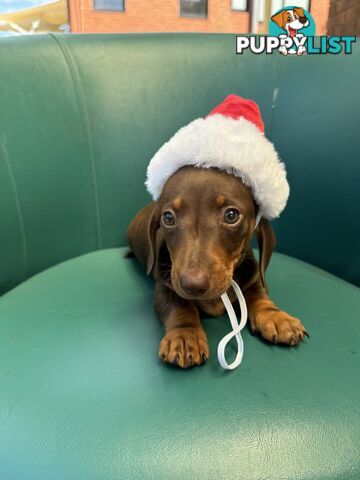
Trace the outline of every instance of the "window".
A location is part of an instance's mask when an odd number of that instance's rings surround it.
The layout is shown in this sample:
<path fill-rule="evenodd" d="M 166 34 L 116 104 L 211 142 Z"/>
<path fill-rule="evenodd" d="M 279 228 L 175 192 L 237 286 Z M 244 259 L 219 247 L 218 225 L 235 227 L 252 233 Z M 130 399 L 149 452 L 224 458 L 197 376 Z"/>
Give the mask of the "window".
<path fill-rule="evenodd" d="M 298 0 L 295 2 L 292 0 L 272 0 L 271 3 L 271 15 L 272 15 L 281 9 L 287 7 L 291 7 L 295 4 L 297 7 L 301 7 L 307 10 L 309 10 L 309 0 Z"/>
<path fill-rule="evenodd" d="M 309 0 L 297 0 L 297 2 L 295 2 L 288 0 L 284 0 L 284 7 L 293 6 L 294 2 L 297 7 L 301 7 L 307 10 L 309 10 Z"/>
<path fill-rule="evenodd" d="M 180 0 L 180 15 L 187 17 L 192 17 L 207 18 L 207 0 Z"/>
<path fill-rule="evenodd" d="M 233 10 L 242 11 L 247 11 L 248 9 L 248 1 L 246 0 L 232 0 L 232 8 Z"/>
<path fill-rule="evenodd" d="M 265 13 L 266 15 L 265 8 L 265 0 L 260 0 L 258 15 L 259 15 L 258 21 L 263 23 L 265 20 Z"/>
<path fill-rule="evenodd" d="M 94 10 L 105 11 L 124 11 L 124 0 L 93 0 L 93 6 Z"/>

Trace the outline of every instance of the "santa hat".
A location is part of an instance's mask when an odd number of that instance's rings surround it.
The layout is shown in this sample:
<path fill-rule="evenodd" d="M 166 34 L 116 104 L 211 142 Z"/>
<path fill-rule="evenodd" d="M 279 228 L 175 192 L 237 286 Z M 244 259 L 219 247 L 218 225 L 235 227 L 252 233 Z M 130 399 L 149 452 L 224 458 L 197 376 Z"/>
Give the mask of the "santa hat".
<path fill-rule="evenodd" d="M 280 160 L 274 146 L 264 135 L 264 126 L 258 105 L 254 101 L 245 99 L 235 95 L 229 95 L 222 103 L 212 110 L 206 118 L 198 118 L 182 128 L 166 143 L 161 147 L 151 160 L 148 167 L 146 185 L 154 200 L 158 199 L 168 178 L 183 166 L 190 165 L 201 168 L 210 168 L 214 167 L 241 178 L 244 184 L 250 187 L 255 201 L 259 207 L 260 215 L 270 220 L 280 215 L 286 204 L 289 193 L 289 187 L 286 177 L 285 166 Z"/>

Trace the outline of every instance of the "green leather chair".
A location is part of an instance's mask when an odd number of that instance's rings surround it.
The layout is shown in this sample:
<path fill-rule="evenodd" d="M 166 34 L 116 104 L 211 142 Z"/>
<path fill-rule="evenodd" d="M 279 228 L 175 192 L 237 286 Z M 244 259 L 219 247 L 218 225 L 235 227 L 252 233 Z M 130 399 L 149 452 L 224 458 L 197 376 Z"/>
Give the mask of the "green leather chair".
<path fill-rule="evenodd" d="M 360 143 L 360 48 L 355 44 L 352 55 L 311 55 L 294 58 L 271 55 L 235 54 L 235 37 L 231 35 L 49 35 L 0 39 L 0 289 L 0 303 L 0 480 L 238 479 L 355 480 L 360 479 L 360 289 L 359 217 Z M 231 92 L 259 102 L 268 134 L 287 166 L 291 192 L 287 210 L 274 225 L 279 241 L 267 275 L 272 297 L 282 307 L 301 319 L 312 337 L 295 348 L 268 345 L 246 331 L 244 361 L 235 372 L 222 371 L 216 359 L 216 345 L 229 328 L 228 318 L 204 318 L 212 355 L 205 366 L 184 371 L 162 365 L 156 356 L 162 330 L 153 310 L 153 281 L 145 276 L 134 259 L 127 259 L 125 233 L 131 217 L 150 199 L 143 185 L 147 163 L 159 146 L 181 126 L 206 113 Z"/>

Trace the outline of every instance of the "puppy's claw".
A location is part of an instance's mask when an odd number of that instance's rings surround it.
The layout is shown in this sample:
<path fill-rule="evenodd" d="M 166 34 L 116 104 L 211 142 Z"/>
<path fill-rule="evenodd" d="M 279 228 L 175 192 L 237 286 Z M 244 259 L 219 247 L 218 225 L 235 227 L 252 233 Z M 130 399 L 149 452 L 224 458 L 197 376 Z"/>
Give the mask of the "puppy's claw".
<path fill-rule="evenodd" d="M 309 338 L 310 338 L 310 336 L 306 330 L 305 331 L 304 329 L 303 334 Z"/>
<path fill-rule="evenodd" d="M 273 335 L 272 340 L 273 343 L 276 344 L 278 343 L 278 337 L 275 333 L 275 335 Z"/>
<path fill-rule="evenodd" d="M 191 366 L 193 365 L 193 358 L 191 354 L 190 354 L 188 358 L 188 365 Z"/>
<path fill-rule="evenodd" d="M 208 359 L 207 354 L 206 356 L 205 352 L 203 352 L 201 353 L 202 363 L 206 363 L 206 362 Z"/>
<path fill-rule="evenodd" d="M 161 353 L 159 357 L 161 361 L 163 361 L 165 357 L 165 354 L 163 353 Z"/>
<path fill-rule="evenodd" d="M 180 357 L 179 354 L 177 354 L 174 359 L 172 363 L 175 365 L 179 365 L 179 361 Z"/>

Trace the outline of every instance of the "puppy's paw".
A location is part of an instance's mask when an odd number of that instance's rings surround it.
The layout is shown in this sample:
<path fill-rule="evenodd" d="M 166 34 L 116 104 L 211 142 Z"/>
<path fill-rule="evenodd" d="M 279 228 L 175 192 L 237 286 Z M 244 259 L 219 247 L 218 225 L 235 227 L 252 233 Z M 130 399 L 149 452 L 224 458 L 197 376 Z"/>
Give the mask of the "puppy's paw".
<path fill-rule="evenodd" d="M 202 328 L 185 327 L 183 328 L 176 328 L 169 330 L 160 342 L 159 353 L 159 358 L 163 361 L 180 367 L 185 369 L 187 368 L 205 363 L 209 355 L 209 350 L 206 335 Z"/>
<path fill-rule="evenodd" d="M 306 53 L 306 48 L 303 46 L 301 44 L 298 48 L 297 53 L 297 55 L 302 55 L 302 54 Z"/>
<path fill-rule="evenodd" d="M 296 318 L 283 311 L 275 309 L 263 309 L 256 313 L 254 318 L 250 320 L 250 327 L 253 333 L 257 333 L 270 342 L 275 344 L 279 343 L 294 346 L 304 339 L 304 336 L 309 336 L 301 322 Z"/>

